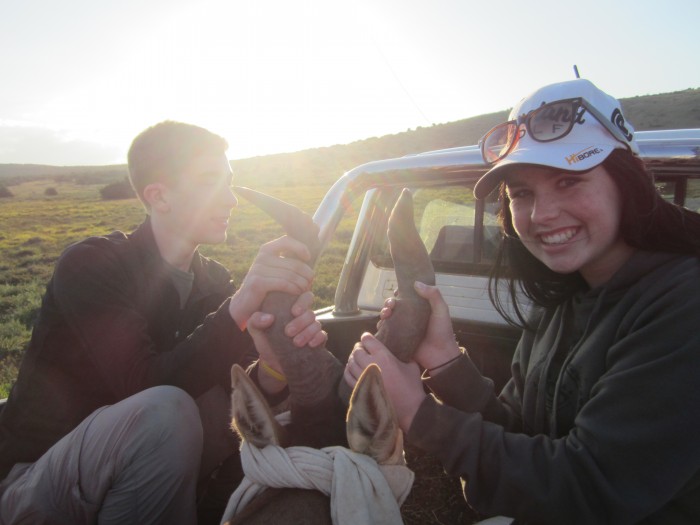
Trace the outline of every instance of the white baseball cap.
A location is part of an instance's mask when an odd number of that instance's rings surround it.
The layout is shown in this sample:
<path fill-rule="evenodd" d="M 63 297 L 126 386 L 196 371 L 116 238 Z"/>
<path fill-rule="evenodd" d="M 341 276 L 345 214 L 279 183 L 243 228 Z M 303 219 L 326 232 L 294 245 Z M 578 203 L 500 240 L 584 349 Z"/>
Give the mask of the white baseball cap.
<path fill-rule="evenodd" d="M 619 101 L 603 92 L 587 79 L 576 79 L 542 87 L 519 102 L 511 111 L 508 121 L 514 121 L 519 137 L 511 150 L 495 163 L 494 167 L 481 177 L 474 188 L 474 193 L 477 199 L 485 198 L 501 181 L 511 166 L 525 164 L 550 167 L 566 171 L 583 171 L 591 169 L 603 162 L 614 149 L 627 149 L 638 156 L 639 150 L 634 138 L 634 128 L 625 121 Z M 573 108 L 577 103 L 574 99 L 580 99 L 579 112 L 573 115 L 569 111 L 562 119 L 561 115 L 547 114 L 543 111 L 538 113 L 538 126 L 545 121 L 550 128 L 544 133 L 545 141 L 533 139 L 530 132 L 537 133 L 532 127 L 532 119 L 526 119 L 531 113 L 546 104 L 570 100 Z M 559 138 L 552 138 L 551 130 L 561 126 L 571 127 Z M 489 131 L 482 141 L 490 135 Z"/>

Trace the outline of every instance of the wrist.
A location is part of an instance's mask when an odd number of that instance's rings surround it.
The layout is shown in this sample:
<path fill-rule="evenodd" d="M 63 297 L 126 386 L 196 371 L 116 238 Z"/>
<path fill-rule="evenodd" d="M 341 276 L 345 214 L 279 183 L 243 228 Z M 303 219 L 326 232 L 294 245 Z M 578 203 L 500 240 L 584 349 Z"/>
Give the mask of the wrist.
<path fill-rule="evenodd" d="M 275 394 L 282 391 L 287 385 L 286 376 L 281 372 L 262 359 L 258 359 L 258 381 L 260 385 L 267 394 Z"/>
<path fill-rule="evenodd" d="M 236 292 L 231 298 L 229 304 L 229 314 L 241 331 L 245 331 L 246 329 L 248 320 L 253 312 L 247 312 L 240 297 L 239 292 Z"/>
<path fill-rule="evenodd" d="M 404 433 L 408 433 L 413 420 L 425 398 L 427 394 L 420 392 L 405 399 L 402 407 L 397 407 L 397 418 L 400 426 Z"/>
<path fill-rule="evenodd" d="M 455 341 L 454 343 L 446 347 L 439 349 L 434 349 L 426 358 L 421 360 L 419 363 L 425 370 L 434 375 L 456 361 L 463 353 Z"/>
<path fill-rule="evenodd" d="M 279 367 L 271 366 L 268 362 L 261 358 L 259 360 L 259 364 L 263 373 L 273 379 L 279 382 L 286 384 L 287 380 L 286 376 L 280 371 L 279 372 Z"/>

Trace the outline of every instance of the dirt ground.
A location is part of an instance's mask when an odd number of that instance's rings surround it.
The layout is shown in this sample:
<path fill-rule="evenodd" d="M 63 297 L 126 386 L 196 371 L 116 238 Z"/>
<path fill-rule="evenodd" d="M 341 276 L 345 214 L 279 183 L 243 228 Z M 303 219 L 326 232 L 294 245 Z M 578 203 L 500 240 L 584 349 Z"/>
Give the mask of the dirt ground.
<path fill-rule="evenodd" d="M 451 477 L 446 474 L 437 459 L 407 444 L 405 450 L 408 465 L 416 475 L 412 491 L 405 502 L 401 509 L 403 518 L 406 525 L 470 525 L 479 519 L 478 514 L 468 506 L 464 499 L 459 478 Z"/>

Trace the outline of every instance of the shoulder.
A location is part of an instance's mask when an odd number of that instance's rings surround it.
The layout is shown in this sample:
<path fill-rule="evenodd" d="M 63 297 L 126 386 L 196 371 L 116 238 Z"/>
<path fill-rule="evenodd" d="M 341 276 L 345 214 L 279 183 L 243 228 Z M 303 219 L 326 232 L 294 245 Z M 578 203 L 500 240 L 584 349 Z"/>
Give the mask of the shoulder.
<path fill-rule="evenodd" d="M 69 246 L 63 252 L 57 261 L 54 274 L 56 279 L 67 278 L 71 276 L 79 278 L 82 276 L 86 277 L 95 272 L 102 274 L 121 266 L 120 260 L 131 250 L 130 236 L 118 230 L 107 235 L 90 237 Z"/>
<path fill-rule="evenodd" d="M 700 320 L 700 261 L 696 256 L 673 255 L 665 254 L 666 258 L 657 258 L 661 262 L 640 278 L 620 299 L 614 309 L 618 317 L 617 330 L 621 333 L 630 333 L 642 330 L 647 341 L 663 336 L 669 342 L 679 343 L 683 341 L 694 341 L 694 345 L 700 342 L 700 333 L 696 325 Z"/>
<path fill-rule="evenodd" d="M 583 294 L 588 297 L 607 296 L 611 300 L 622 300 L 626 297 L 628 301 L 636 301 L 643 297 L 648 299 L 659 298 L 670 295 L 681 296 L 700 296 L 700 260 L 697 256 L 662 252 L 637 251 L 630 259 L 613 277 L 609 282 L 601 287 Z"/>
<path fill-rule="evenodd" d="M 657 254 L 653 257 L 659 262 L 637 281 L 636 287 L 640 293 L 663 296 L 671 294 L 700 299 L 700 258 L 690 255 Z"/>
<path fill-rule="evenodd" d="M 86 254 L 98 255 L 102 253 L 115 253 L 124 249 L 128 249 L 131 243 L 131 236 L 121 231 L 115 231 L 109 234 L 100 236 L 92 236 L 68 246 L 61 255 L 59 260 L 70 260 Z"/>

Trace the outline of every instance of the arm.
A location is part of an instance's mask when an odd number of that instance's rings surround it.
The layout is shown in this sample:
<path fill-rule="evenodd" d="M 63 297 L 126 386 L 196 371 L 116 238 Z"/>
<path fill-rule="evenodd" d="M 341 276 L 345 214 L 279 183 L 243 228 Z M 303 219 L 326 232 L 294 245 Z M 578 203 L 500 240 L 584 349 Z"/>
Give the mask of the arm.
<path fill-rule="evenodd" d="M 417 282 L 415 286 L 418 294 L 429 302 L 431 307 L 431 314 L 425 339 L 419 346 L 412 358 L 426 371 L 423 377 L 424 384 L 444 403 L 465 412 L 487 412 L 486 418 L 498 422 L 511 430 L 520 429 L 520 406 L 517 391 L 509 391 L 520 383 L 515 381 L 505 389 L 499 401 L 494 390 L 493 381 L 484 377 L 469 358 L 467 351 L 459 348 L 455 339 L 448 306 L 436 286 L 430 286 Z M 380 323 L 391 315 L 395 301 L 390 297 L 380 313 Z"/>
<path fill-rule="evenodd" d="M 49 292 L 53 301 L 45 301 L 45 307 L 55 305 L 58 312 L 50 317 L 59 319 L 57 326 L 49 328 L 49 332 L 62 352 L 70 352 L 77 369 L 87 367 L 98 372 L 94 382 L 99 384 L 100 391 L 113 402 L 155 385 L 168 384 L 179 386 L 194 396 L 199 395 L 223 377 L 219 371 L 249 354 L 252 349 L 252 341 L 248 335 L 240 331 L 228 314 L 228 301 L 211 313 L 186 337 L 168 332 L 178 325 L 169 319 L 179 311 L 177 295 L 166 275 L 158 275 L 137 266 L 138 259 L 114 249 L 110 242 L 81 243 L 68 249 L 58 261 Z M 226 296 L 225 290 L 221 296 L 223 302 Z"/>
<path fill-rule="evenodd" d="M 67 250 L 58 263 L 50 292 L 66 323 L 61 332 L 71 332 L 79 343 L 71 343 L 71 352 L 76 352 L 76 367 L 86 358 L 98 372 L 100 388 L 116 401 L 153 385 L 172 384 L 181 387 L 196 397 L 217 382 L 226 382 L 231 365 L 236 362 L 247 365 L 255 352 L 250 335 L 238 327 L 231 315 L 231 300 L 226 300 L 184 339 L 161 347 L 155 336 L 162 342 L 173 335 L 155 333 L 154 319 L 167 326 L 167 316 L 177 315 L 177 310 L 168 307 L 177 300 L 167 278 L 142 278 L 132 262 L 128 264 L 108 245 L 82 243 Z M 227 282 L 222 285 L 222 302 L 229 289 Z M 265 264 L 258 264 L 257 268 L 264 272 Z"/>

